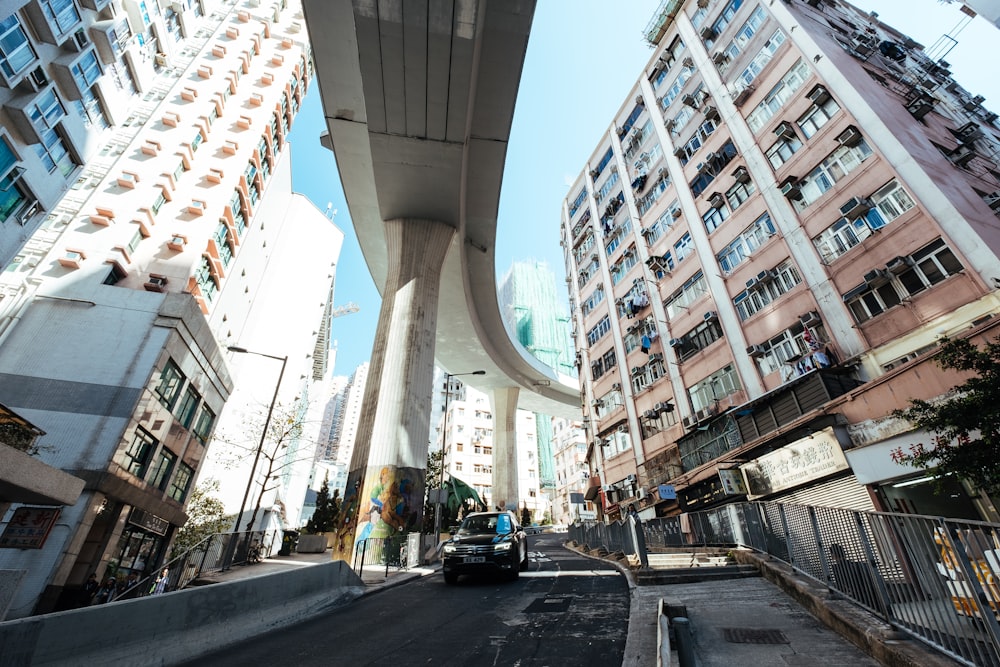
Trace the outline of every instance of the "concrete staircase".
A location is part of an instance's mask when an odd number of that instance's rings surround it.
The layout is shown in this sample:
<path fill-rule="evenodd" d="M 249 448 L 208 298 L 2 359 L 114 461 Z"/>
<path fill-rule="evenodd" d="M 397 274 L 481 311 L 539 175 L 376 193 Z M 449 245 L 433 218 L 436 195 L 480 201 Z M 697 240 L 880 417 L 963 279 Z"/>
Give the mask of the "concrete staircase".
<path fill-rule="evenodd" d="M 648 554 L 649 567 L 632 570 L 638 586 L 689 583 L 721 579 L 730 579 L 760 576 L 757 567 L 736 564 L 726 550 L 677 550 L 666 552 L 652 552 Z"/>

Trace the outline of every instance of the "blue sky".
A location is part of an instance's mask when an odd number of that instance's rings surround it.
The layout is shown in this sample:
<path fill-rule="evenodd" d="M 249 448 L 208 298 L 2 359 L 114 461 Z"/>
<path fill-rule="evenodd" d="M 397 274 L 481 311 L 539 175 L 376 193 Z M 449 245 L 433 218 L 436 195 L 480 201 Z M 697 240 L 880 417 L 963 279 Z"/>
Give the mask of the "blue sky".
<path fill-rule="evenodd" d="M 544 260 L 558 277 L 563 274 L 563 255 L 558 243 L 561 204 L 571 180 L 576 177 L 653 52 L 641 35 L 661 0 L 538 0 L 511 135 L 499 211 L 496 250 L 496 270 L 501 277 L 515 260 Z M 337 273 L 335 305 L 357 302 L 361 311 L 334 319 L 332 337 L 339 343 L 334 373 L 349 376 L 358 365 L 369 359 L 381 300 L 371 279 L 357 243 L 332 153 L 319 146 L 318 137 L 325 127 L 315 84 L 308 93 L 292 130 L 293 186 L 325 211 L 329 202 L 336 211 L 335 222 L 346 235 Z M 973 93 L 986 96 L 986 107 L 1000 111 L 1000 81 L 986 61 L 996 61 L 1000 31 L 982 19 L 975 19 L 958 34 L 958 45 L 945 57 L 960 84 Z M 854 4 L 868 11 L 876 11 L 882 19 L 929 48 L 958 25 L 962 17 L 956 5 L 944 5 L 934 0 L 863 0 Z M 558 293 L 566 294 L 559 280 Z"/>

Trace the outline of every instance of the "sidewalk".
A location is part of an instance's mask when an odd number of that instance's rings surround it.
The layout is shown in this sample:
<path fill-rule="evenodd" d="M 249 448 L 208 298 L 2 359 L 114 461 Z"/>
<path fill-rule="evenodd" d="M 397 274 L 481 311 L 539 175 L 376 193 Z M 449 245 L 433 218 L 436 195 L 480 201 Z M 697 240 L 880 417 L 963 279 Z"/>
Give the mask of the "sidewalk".
<path fill-rule="evenodd" d="M 251 578 L 288 571 L 295 568 L 308 567 L 331 561 L 331 552 L 328 550 L 322 553 L 295 553 L 288 556 L 276 556 L 265 558 L 262 562 L 246 565 L 234 565 L 227 571 L 210 573 L 197 578 L 198 585 L 204 585 Z M 387 573 L 385 566 L 368 566 L 362 571 L 361 577 L 366 589 L 365 594 L 392 587 L 440 570 L 440 563 L 404 570 L 390 566 Z"/>

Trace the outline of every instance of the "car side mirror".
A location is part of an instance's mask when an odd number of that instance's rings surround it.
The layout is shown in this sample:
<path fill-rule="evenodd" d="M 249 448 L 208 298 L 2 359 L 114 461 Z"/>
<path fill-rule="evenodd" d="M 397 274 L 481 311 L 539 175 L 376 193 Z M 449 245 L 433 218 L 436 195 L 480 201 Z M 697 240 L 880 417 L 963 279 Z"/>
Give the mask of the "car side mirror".
<path fill-rule="evenodd" d="M 449 530 L 449 534 L 453 536 L 457 534 L 457 528 L 452 528 Z"/>

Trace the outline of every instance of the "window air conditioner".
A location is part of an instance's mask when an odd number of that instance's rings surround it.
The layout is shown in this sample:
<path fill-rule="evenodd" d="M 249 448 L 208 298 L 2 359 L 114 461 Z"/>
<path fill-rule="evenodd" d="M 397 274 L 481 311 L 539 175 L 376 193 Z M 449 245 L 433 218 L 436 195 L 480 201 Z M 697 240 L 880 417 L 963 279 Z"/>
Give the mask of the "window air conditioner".
<path fill-rule="evenodd" d="M 862 136 L 857 127 L 851 125 L 835 138 L 840 145 L 851 147 L 856 146 L 862 141 Z"/>
<path fill-rule="evenodd" d="M 630 475 L 627 475 L 626 480 L 628 483 L 635 483 L 637 480 L 636 475 L 632 474 L 628 474 Z"/>
<path fill-rule="evenodd" d="M 729 56 L 724 52 L 716 52 L 713 56 L 713 62 L 717 65 L 721 65 L 725 63 L 729 60 Z"/>
<path fill-rule="evenodd" d="M 656 419 L 658 415 L 657 411 L 651 410 L 646 410 L 643 414 L 644 417 L 648 419 Z"/>
<path fill-rule="evenodd" d="M 716 311 L 707 311 L 703 317 L 704 321 L 708 322 L 716 320 L 718 316 Z"/>
<path fill-rule="evenodd" d="M 751 179 L 748 171 L 745 166 L 740 166 L 732 174 L 737 183 L 749 183 Z"/>
<path fill-rule="evenodd" d="M 662 361 L 663 357 L 661 353 L 654 353 L 649 355 L 648 360 L 651 362 Z"/>
<path fill-rule="evenodd" d="M 817 85 L 808 92 L 807 96 L 815 105 L 821 105 L 830 99 L 830 95 L 826 88 L 821 85 Z"/>
<path fill-rule="evenodd" d="M 674 408 L 670 402 L 659 402 L 654 405 L 654 410 L 659 413 L 668 412 L 672 412 Z"/>
<path fill-rule="evenodd" d="M 632 375 L 637 375 L 641 374 L 644 370 L 642 366 L 638 366 L 640 367 L 632 367 L 631 372 Z"/>
<path fill-rule="evenodd" d="M 709 202 L 712 207 L 717 209 L 722 208 L 725 204 L 725 200 L 721 193 L 717 192 L 713 192 L 708 199 Z"/>
<path fill-rule="evenodd" d="M 783 121 L 774 129 L 774 134 L 781 139 L 790 140 L 795 139 L 797 136 L 793 126 L 788 121 Z"/>
<path fill-rule="evenodd" d="M 682 423 L 684 427 L 689 429 L 694 427 L 697 423 L 697 420 L 693 416 L 689 416 L 682 419 Z"/>
<path fill-rule="evenodd" d="M 669 340 L 669 346 L 673 348 L 678 348 L 683 346 L 684 344 L 683 340 L 679 338 L 674 338 Z"/>
<path fill-rule="evenodd" d="M 888 262 L 886 268 L 889 272 L 897 275 L 903 273 L 910 267 L 914 265 L 914 261 L 912 258 L 903 256 L 897 256 Z"/>
<path fill-rule="evenodd" d="M 781 192 L 786 198 L 798 200 L 802 198 L 801 187 L 801 183 L 796 177 L 791 177 L 785 180 L 781 185 Z"/>
<path fill-rule="evenodd" d="M 623 386 L 619 383 L 616 383 L 612 384 L 612 390 L 617 391 L 621 391 L 622 387 Z"/>
<path fill-rule="evenodd" d="M 799 317 L 800 324 L 804 327 L 808 327 L 815 326 L 821 323 L 820 315 L 815 311 L 811 311 Z"/>
<path fill-rule="evenodd" d="M 697 109 L 699 105 L 698 99 L 694 96 L 690 94 L 685 94 L 681 100 L 683 104 L 693 108 Z"/>
<path fill-rule="evenodd" d="M 720 115 L 718 110 L 716 106 L 712 105 L 707 105 L 702 109 L 706 119 L 716 121 L 720 120 Z"/>
<path fill-rule="evenodd" d="M 757 285 L 759 281 L 756 277 L 753 277 L 746 281 L 746 288 L 748 289 L 752 289 Z"/>
<path fill-rule="evenodd" d="M 635 104 L 638 105 L 644 105 L 644 99 L 642 95 L 640 94 L 635 97 Z"/>
<path fill-rule="evenodd" d="M 872 207 L 871 203 L 867 198 L 852 197 L 843 204 L 840 208 L 841 215 L 850 220 L 858 218 L 866 214 Z"/>
<path fill-rule="evenodd" d="M 758 345 L 751 345 L 746 348 L 746 352 L 749 356 L 754 358 L 763 356 L 766 352 L 766 348 L 762 345 L 756 344 Z"/>
<path fill-rule="evenodd" d="M 637 498 L 641 500 L 646 498 L 648 494 L 648 492 L 646 488 L 642 487 L 640 487 L 637 492 Z"/>
<path fill-rule="evenodd" d="M 890 274 L 885 269 L 875 269 L 865 274 L 863 278 L 864 282 L 869 286 L 877 286 L 885 284 L 889 282 L 891 278 Z"/>

